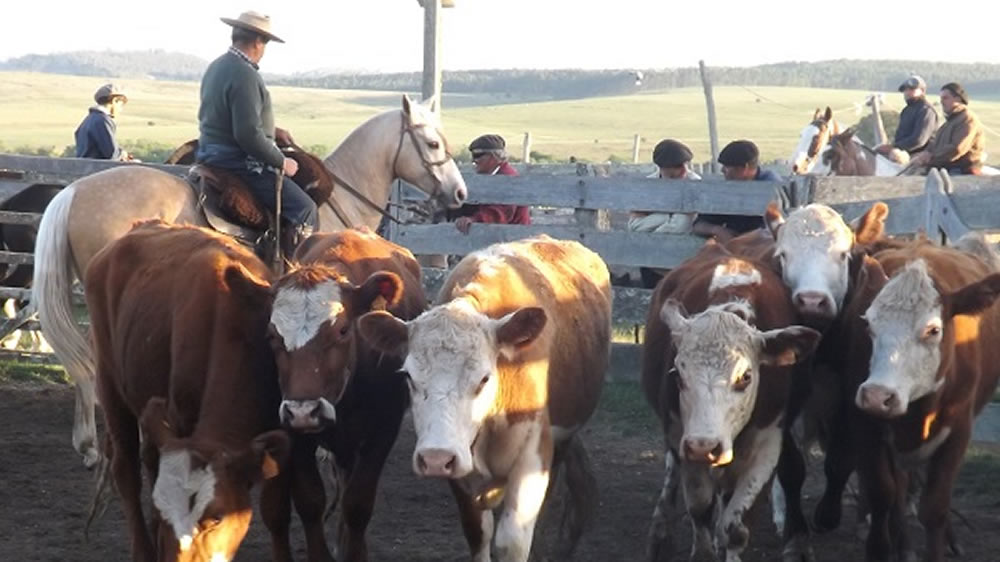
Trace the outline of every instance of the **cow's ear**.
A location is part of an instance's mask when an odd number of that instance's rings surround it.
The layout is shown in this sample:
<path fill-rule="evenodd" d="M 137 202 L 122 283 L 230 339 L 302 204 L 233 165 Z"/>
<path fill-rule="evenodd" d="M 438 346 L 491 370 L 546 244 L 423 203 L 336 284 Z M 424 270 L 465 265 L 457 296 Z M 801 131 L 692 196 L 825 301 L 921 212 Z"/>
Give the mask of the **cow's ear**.
<path fill-rule="evenodd" d="M 785 220 L 777 203 L 772 201 L 768 205 L 764 214 L 765 224 L 776 241 L 778 235 L 778 231 L 785 221 Z"/>
<path fill-rule="evenodd" d="M 884 236 L 885 226 L 885 221 L 889 213 L 889 207 L 883 202 L 880 201 L 873 204 L 871 208 L 863 215 L 851 223 L 852 228 L 855 234 L 855 240 L 857 244 L 866 245 L 873 243 Z"/>
<path fill-rule="evenodd" d="M 946 308 L 952 315 L 973 315 L 981 313 L 994 304 L 1000 293 L 1000 273 L 994 273 L 976 282 L 966 286 L 944 297 Z"/>
<path fill-rule="evenodd" d="M 166 400 L 161 397 L 154 397 L 149 400 L 143 410 L 140 420 L 140 425 L 144 434 L 157 449 L 162 448 L 167 441 L 176 438 L 176 433 L 173 427 L 169 423 L 167 417 L 167 407 Z"/>
<path fill-rule="evenodd" d="M 254 303 L 266 302 L 270 299 L 271 291 L 271 285 L 269 279 L 259 277 L 249 270 L 242 264 L 236 263 L 227 267 L 224 273 L 224 280 L 231 293 Z"/>
<path fill-rule="evenodd" d="M 385 309 L 395 306 L 403 295 L 403 282 L 397 274 L 386 271 L 380 271 L 369 276 L 366 280 L 355 292 L 355 310 L 366 312 L 376 309 Z"/>
<path fill-rule="evenodd" d="M 687 325 L 688 321 L 686 317 L 686 312 L 683 306 L 679 301 L 672 299 L 667 299 L 663 304 L 660 310 L 660 318 L 667 326 L 673 334 L 677 334 Z"/>
<path fill-rule="evenodd" d="M 362 315 L 358 320 L 358 330 L 362 337 L 377 351 L 391 355 L 398 356 L 405 356 L 408 340 L 408 328 L 407 323 L 384 311 L 374 311 Z"/>
<path fill-rule="evenodd" d="M 506 357 L 511 358 L 517 351 L 530 345 L 541 333 L 547 322 L 547 315 L 544 309 L 537 307 L 525 307 L 507 315 L 496 321 L 495 335 L 501 353 Z"/>
<path fill-rule="evenodd" d="M 284 430 L 273 430 L 258 435 L 251 444 L 252 459 L 255 473 L 261 479 L 270 479 L 276 477 L 285 466 L 288 459 L 291 447 L 290 438 Z"/>
<path fill-rule="evenodd" d="M 804 326 L 790 326 L 785 328 L 767 331 L 760 334 L 759 345 L 759 357 L 761 364 L 780 366 L 786 366 L 794 364 L 802 360 L 814 351 L 822 335 L 818 331 Z"/>

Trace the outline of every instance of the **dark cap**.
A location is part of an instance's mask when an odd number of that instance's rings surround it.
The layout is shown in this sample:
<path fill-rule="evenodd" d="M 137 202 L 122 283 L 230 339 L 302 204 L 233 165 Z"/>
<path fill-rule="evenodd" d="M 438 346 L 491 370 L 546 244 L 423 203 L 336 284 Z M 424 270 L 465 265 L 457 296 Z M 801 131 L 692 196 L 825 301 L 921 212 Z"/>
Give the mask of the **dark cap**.
<path fill-rule="evenodd" d="M 659 142 L 655 147 L 653 151 L 653 161 L 658 167 L 665 168 L 674 168 L 686 165 L 693 157 L 691 150 L 681 142 L 671 139 L 667 139 Z"/>
<path fill-rule="evenodd" d="M 758 161 L 759 151 L 756 145 L 752 142 L 748 140 L 739 140 L 729 143 L 720 153 L 718 159 L 719 163 L 726 166 L 739 166 L 756 165 Z"/>
<path fill-rule="evenodd" d="M 470 143 L 469 148 L 474 157 L 478 153 L 490 151 L 496 152 L 505 150 L 506 142 L 500 135 L 494 134 L 485 134 L 475 139 Z"/>
<path fill-rule="evenodd" d="M 926 90 L 926 83 L 923 78 L 919 76 L 914 74 L 908 78 L 899 86 L 898 91 L 902 92 L 907 89 L 913 89 L 918 88 Z"/>
<path fill-rule="evenodd" d="M 944 85 L 941 89 L 949 91 L 960 100 L 962 104 L 968 105 L 969 99 L 963 87 L 959 83 L 955 82 L 951 82 Z"/>

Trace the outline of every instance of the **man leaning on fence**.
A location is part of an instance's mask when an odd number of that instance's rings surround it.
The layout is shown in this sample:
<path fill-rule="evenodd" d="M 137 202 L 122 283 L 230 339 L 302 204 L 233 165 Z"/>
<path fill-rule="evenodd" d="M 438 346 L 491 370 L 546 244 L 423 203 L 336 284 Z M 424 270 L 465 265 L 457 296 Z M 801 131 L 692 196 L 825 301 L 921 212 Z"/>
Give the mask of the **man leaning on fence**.
<path fill-rule="evenodd" d="M 730 143 L 719 153 L 718 161 L 722 166 L 723 175 L 727 181 L 782 181 L 781 177 L 772 171 L 759 167 L 759 151 L 756 145 L 748 140 L 738 140 Z M 707 237 L 715 237 L 721 241 L 725 241 L 736 235 L 755 230 L 764 226 L 763 219 L 760 215 L 737 215 L 705 214 L 699 213 L 692 227 L 692 233 Z"/>
<path fill-rule="evenodd" d="M 472 223 L 514 224 L 527 225 L 531 223 L 529 208 L 524 206 L 497 204 L 488 205 L 464 205 L 455 212 L 449 212 L 449 218 L 455 218 L 455 226 L 462 234 L 467 234 Z M 494 175 L 517 176 L 517 171 L 508 163 L 505 140 L 499 135 L 486 133 L 470 142 L 469 148 L 477 174 Z"/>

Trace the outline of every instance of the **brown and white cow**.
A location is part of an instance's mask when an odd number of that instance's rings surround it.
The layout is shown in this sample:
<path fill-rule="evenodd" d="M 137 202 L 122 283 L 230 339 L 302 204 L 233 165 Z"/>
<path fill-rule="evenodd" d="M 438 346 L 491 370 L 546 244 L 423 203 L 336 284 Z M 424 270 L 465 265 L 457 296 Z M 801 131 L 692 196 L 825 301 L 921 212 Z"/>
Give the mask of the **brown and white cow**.
<path fill-rule="evenodd" d="M 643 392 L 661 420 L 668 445 L 665 484 L 652 519 L 650 553 L 653 560 L 668 559 L 672 552 L 665 512 L 679 477 L 695 534 L 692 557 L 724 551 L 726 561 L 736 561 L 750 538 L 742 519 L 774 472 L 782 453 L 783 423 L 793 379 L 793 365 L 812 352 L 821 334 L 810 328 L 792 325 L 798 317 L 781 279 L 764 264 L 733 255 L 721 246 L 710 242 L 695 256 L 668 274 L 656 288 L 647 320 L 642 363 Z"/>
<path fill-rule="evenodd" d="M 97 362 L 97 389 L 105 415 L 111 472 L 122 501 L 131 537 L 132 560 L 231 561 L 248 528 L 252 514 L 250 492 L 253 484 L 276 475 L 291 449 L 288 435 L 277 427 L 278 388 L 273 359 L 265 339 L 269 306 L 269 269 L 251 253 L 229 239 L 200 228 L 175 226 L 150 220 L 99 252 L 86 272 L 85 285 Z M 144 437 L 141 455 L 153 481 L 152 499 L 158 518 L 155 550 L 141 510 L 140 419 Z"/>
<path fill-rule="evenodd" d="M 854 420 L 857 446 L 865 452 L 858 455 L 858 470 L 872 513 L 872 524 L 866 545 L 867 560 L 887 560 L 908 550 L 904 529 L 898 525 L 905 505 L 909 472 L 920 467 L 927 472 L 917 515 L 926 532 L 925 561 L 944 561 L 946 544 L 956 545 L 948 518 L 952 488 L 970 438 L 974 418 L 992 397 L 1000 377 L 1000 307 L 995 303 L 1000 291 L 1000 273 L 977 256 L 961 250 L 936 246 L 924 240 L 901 247 L 878 252 L 859 274 L 859 302 L 851 308 L 856 310 L 848 376 L 856 389 L 855 404 L 865 413 Z"/>
<path fill-rule="evenodd" d="M 372 514 L 379 477 L 385 461 L 397 437 L 400 425 L 410 401 L 401 358 L 383 355 L 372 350 L 369 344 L 355 335 L 356 319 L 376 307 L 408 320 L 426 309 L 419 264 L 409 251 L 378 236 L 366 229 L 310 236 L 296 251 L 296 266 L 276 283 L 270 326 L 271 342 L 276 356 L 283 399 L 280 410 L 281 423 L 292 430 L 317 433 L 318 441 L 331 451 L 338 468 L 341 515 L 338 535 L 340 560 L 367 561 L 365 530 Z"/>
<path fill-rule="evenodd" d="M 433 308 L 407 323 L 383 311 L 366 314 L 359 322 L 361 333 L 383 352 L 405 355 L 417 439 L 412 468 L 420 476 L 448 478 L 460 508 L 462 525 L 475 561 L 489 561 L 492 538 L 500 561 L 527 561 L 535 525 L 554 472 L 564 460 L 574 525 L 570 532 L 568 551 L 579 537 L 596 500 L 593 479 L 580 463 L 587 462 L 577 433 L 596 408 L 610 354 L 611 299 L 608 268 L 599 256 L 576 242 L 555 240 L 544 236 L 492 246 L 464 257 L 445 282 Z M 503 502 L 495 525 L 492 508 Z"/>

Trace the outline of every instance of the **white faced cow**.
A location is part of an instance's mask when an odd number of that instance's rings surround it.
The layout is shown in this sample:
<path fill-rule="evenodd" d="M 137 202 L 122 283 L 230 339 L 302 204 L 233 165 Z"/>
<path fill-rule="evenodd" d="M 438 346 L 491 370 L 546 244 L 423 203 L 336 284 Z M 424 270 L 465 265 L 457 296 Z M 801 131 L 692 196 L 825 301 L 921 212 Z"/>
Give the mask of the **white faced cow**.
<path fill-rule="evenodd" d="M 543 236 L 512 243 L 498 244 L 465 257 L 445 282 L 434 307 L 408 323 L 383 312 L 372 312 L 359 319 L 360 332 L 377 348 L 388 353 L 405 354 L 404 368 L 409 375 L 413 417 L 417 438 L 412 464 L 417 475 L 449 479 L 462 513 L 462 524 L 475 561 L 490 561 L 490 544 L 495 532 L 495 546 L 499 560 L 524 562 L 528 559 L 535 524 L 552 475 L 562 460 L 568 464 L 566 474 L 575 522 L 585 522 L 594 505 L 594 481 L 571 463 L 587 462 L 577 433 L 596 407 L 609 357 L 611 300 L 608 268 L 598 256 L 579 244 Z M 580 525 L 570 530 L 569 551 L 582 531 Z M 492 510 L 502 499 L 502 508 L 495 524 Z"/>

